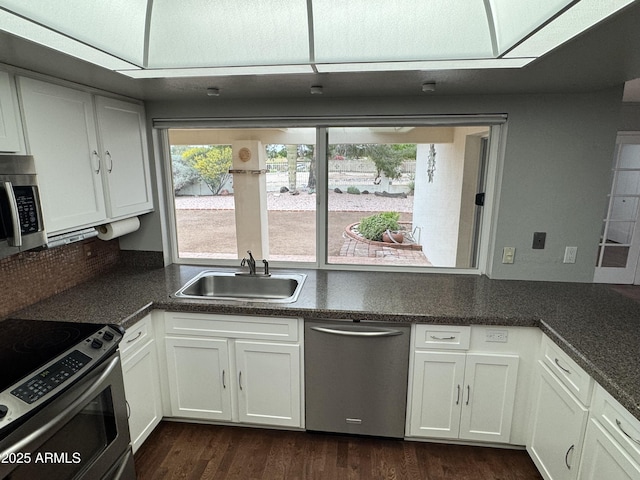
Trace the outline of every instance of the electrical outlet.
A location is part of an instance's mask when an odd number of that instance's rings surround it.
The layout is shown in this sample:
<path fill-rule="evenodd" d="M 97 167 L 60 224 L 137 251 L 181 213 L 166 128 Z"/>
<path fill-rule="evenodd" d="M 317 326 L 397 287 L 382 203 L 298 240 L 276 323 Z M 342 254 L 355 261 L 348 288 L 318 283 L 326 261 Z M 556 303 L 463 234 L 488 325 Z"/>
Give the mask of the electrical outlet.
<path fill-rule="evenodd" d="M 546 240 L 546 232 L 535 232 L 534 231 L 532 248 L 535 249 L 544 249 Z"/>
<path fill-rule="evenodd" d="M 490 329 L 486 331 L 486 342 L 507 343 L 508 339 L 508 330 L 500 330 Z"/>
<path fill-rule="evenodd" d="M 565 251 L 563 262 L 564 263 L 570 263 L 572 264 L 576 262 L 577 251 L 577 247 L 573 246 L 566 246 Z"/>
<path fill-rule="evenodd" d="M 515 253 L 515 247 L 505 247 L 504 246 L 503 251 L 502 263 L 507 264 L 512 264 L 514 263 Z"/>

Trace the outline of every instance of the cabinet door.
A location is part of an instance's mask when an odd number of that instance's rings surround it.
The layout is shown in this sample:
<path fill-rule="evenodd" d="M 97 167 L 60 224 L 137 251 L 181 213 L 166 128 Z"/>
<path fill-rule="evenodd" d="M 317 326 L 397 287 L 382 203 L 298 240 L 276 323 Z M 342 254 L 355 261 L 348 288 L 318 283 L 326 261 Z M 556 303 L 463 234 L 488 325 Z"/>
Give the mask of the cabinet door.
<path fill-rule="evenodd" d="M 35 157 L 46 228 L 49 234 L 73 230 L 82 226 L 97 224 L 105 220 L 106 214 L 101 176 L 101 170 L 104 166 L 99 157 L 93 105 L 91 95 L 71 89 L 27 78 L 20 77 L 19 82 L 29 152 Z"/>
<path fill-rule="evenodd" d="M 239 421 L 248 423 L 297 427 L 301 427 L 301 393 L 300 370 L 300 346 L 293 344 L 283 344 L 263 342 L 236 341 L 236 359 L 239 413 Z"/>
<path fill-rule="evenodd" d="M 531 436 L 527 449 L 538 469 L 547 480 L 567 480 L 577 478 L 578 465 L 580 457 L 581 446 L 588 415 L 588 411 L 546 367 L 539 362 L 539 370 L 538 384 L 534 398 L 531 425 Z"/>
<path fill-rule="evenodd" d="M 20 152 L 20 142 L 18 124 L 18 119 L 14 105 L 14 94 L 12 91 L 10 78 L 8 72 L 0 72 L 0 152 Z"/>
<path fill-rule="evenodd" d="M 412 403 L 410 419 L 410 435 L 417 436 L 456 439 L 459 433 L 460 415 L 463 398 L 463 390 L 465 358 L 465 353 L 415 351 L 412 393 Z"/>
<path fill-rule="evenodd" d="M 114 218 L 147 212 L 152 209 L 152 200 L 144 109 L 140 105 L 98 96 L 96 100 L 97 115 L 101 146 L 101 153 L 104 163 L 104 176 L 106 185 L 108 216 Z"/>
<path fill-rule="evenodd" d="M 150 341 L 134 353 L 123 357 L 122 367 L 126 399 L 129 412 L 129 423 L 133 452 L 138 449 L 161 420 L 162 416 L 161 395 L 159 379 L 157 355 L 154 341 Z"/>
<path fill-rule="evenodd" d="M 598 422 L 590 419 L 585 439 L 579 477 L 580 480 L 640 480 L 640 466 L 628 456 L 615 440 L 602 427 Z"/>
<path fill-rule="evenodd" d="M 519 357 L 515 355 L 481 354 L 467 354 L 465 372 L 465 383 L 463 389 L 463 400 L 460 433 L 461 439 L 497 442 L 509 442 L 516 386 Z"/>
<path fill-rule="evenodd" d="M 228 358 L 229 352 L 228 341 L 224 339 L 175 337 L 167 337 L 165 341 L 167 358 L 167 369 L 172 415 L 179 417 L 219 420 L 231 420 L 231 403 L 229 365 Z"/>

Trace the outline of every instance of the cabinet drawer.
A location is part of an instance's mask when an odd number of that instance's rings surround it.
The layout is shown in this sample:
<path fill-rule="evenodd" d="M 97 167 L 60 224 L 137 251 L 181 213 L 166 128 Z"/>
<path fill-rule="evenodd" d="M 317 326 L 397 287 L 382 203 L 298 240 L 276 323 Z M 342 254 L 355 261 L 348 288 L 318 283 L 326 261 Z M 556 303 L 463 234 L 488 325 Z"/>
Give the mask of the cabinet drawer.
<path fill-rule="evenodd" d="M 589 406 L 590 397 L 593 387 L 593 379 L 573 360 L 545 335 L 542 341 L 542 360 L 558 378 L 585 406 Z"/>
<path fill-rule="evenodd" d="M 416 325 L 415 348 L 443 349 L 452 350 L 468 350 L 470 341 L 470 326 L 430 325 Z"/>
<path fill-rule="evenodd" d="M 203 336 L 287 341 L 298 341 L 299 337 L 298 319 L 282 317 L 258 317 L 238 315 L 200 314 L 189 313 L 165 312 L 165 332 L 169 334 L 178 335 Z"/>
<path fill-rule="evenodd" d="M 146 316 L 127 330 L 119 346 L 122 358 L 137 351 L 137 348 L 145 344 L 151 339 L 153 339 L 153 334 L 151 318 L 150 316 Z"/>
<path fill-rule="evenodd" d="M 614 437 L 624 451 L 638 463 L 640 463 L 640 421 L 633 416 L 618 402 L 598 384 L 596 384 L 591 411 L 592 418 L 598 421 L 609 434 Z"/>

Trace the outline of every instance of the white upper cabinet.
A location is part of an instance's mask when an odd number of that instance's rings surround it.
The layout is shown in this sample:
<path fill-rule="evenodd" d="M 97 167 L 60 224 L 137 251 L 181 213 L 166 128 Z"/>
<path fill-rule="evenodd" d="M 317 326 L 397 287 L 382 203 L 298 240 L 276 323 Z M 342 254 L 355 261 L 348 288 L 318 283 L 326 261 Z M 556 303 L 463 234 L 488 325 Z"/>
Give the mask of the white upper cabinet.
<path fill-rule="evenodd" d="M 101 175 L 104 166 L 98 153 L 98 145 L 92 95 L 84 92 L 19 76 L 19 90 L 21 95 L 28 148 L 35 160 L 37 170 L 46 228 L 49 234 L 67 231 L 83 226 L 99 224 L 106 219 L 106 213 Z"/>
<path fill-rule="evenodd" d="M 99 96 L 96 99 L 97 118 L 101 147 L 100 152 L 104 165 L 104 173 L 107 207 L 107 213 L 110 218 L 118 218 L 153 210 L 152 198 L 144 110 L 141 105 Z"/>
<path fill-rule="evenodd" d="M 0 152 L 17 152 L 21 151 L 20 132 L 18 125 L 18 119 L 17 112 L 14 106 L 14 92 L 12 91 L 11 80 L 8 73 L 0 71 Z"/>
<path fill-rule="evenodd" d="M 153 209 L 144 110 L 141 105 L 89 94 L 78 90 L 24 77 L 18 77 L 19 89 L 24 112 L 25 134 L 29 151 L 35 158 L 43 203 L 46 230 L 49 234 L 70 231 L 83 227 L 99 225 L 108 221 L 148 212 Z"/>

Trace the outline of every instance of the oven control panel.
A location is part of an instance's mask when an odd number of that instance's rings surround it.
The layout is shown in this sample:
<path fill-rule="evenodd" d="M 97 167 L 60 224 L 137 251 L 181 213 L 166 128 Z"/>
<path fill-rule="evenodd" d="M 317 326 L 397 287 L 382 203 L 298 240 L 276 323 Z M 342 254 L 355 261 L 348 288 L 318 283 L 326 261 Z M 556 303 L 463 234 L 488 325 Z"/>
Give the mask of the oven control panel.
<path fill-rule="evenodd" d="M 58 361 L 20 385 L 11 391 L 11 394 L 29 404 L 33 403 L 69 379 L 82 368 L 89 363 L 92 359 L 78 350 L 74 350 Z"/>

